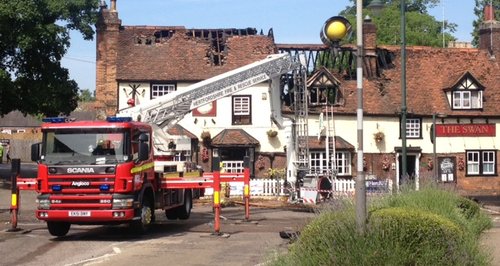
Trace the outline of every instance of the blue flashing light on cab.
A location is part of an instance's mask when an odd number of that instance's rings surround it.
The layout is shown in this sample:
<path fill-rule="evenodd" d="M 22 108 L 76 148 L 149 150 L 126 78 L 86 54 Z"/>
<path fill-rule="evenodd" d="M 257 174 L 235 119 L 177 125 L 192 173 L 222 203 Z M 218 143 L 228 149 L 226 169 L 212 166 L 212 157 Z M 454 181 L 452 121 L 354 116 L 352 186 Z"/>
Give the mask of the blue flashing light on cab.
<path fill-rule="evenodd" d="M 46 117 L 48 118 L 43 118 L 42 121 L 48 123 L 64 123 L 68 120 L 64 117 Z"/>
<path fill-rule="evenodd" d="M 62 186 L 60 185 L 53 185 L 52 188 L 53 191 L 56 192 L 60 192 L 62 190 Z"/>
<path fill-rule="evenodd" d="M 122 117 L 110 116 L 106 118 L 106 121 L 109 122 L 130 122 L 132 121 L 132 117 Z"/>

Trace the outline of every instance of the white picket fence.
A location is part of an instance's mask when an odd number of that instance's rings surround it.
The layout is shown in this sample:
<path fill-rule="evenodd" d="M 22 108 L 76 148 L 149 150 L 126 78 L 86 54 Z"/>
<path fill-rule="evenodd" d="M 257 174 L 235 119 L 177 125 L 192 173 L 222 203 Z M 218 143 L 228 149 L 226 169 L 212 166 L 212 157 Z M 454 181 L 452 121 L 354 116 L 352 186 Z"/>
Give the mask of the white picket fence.
<path fill-rule="evenodd" d="M 250 181 L 250 196 L 282 196 L 287 195 L 285 189 L 283 180 L 269 179 L 254 179 Z M 243 189 L 244 185 L 243 182 L 228 182 L 230 190 L 230 196 L 243 196 Z M 205 196 L 209 196 L 213 195 L 213 189 L 208 187 L 205 191 Z"/>
<path fill-rule="evenodd" d="M 285 188 L 283 180 L 269 179 L 252 179 L 250 182 L 250 196 L 285 196 L 289 194 L 288 188 Z M 333 185 L 333 192 L 354 192 L 355 188 L 355 180 L 339 179 L 335 179 Z M 392 183 L 391 180 L 377 181 L 367 180 L 367 192 L 376 192 L 375 190 L 390 192 L 392 187 Z M 230 192 L 230 196 L 243 196 L 243 182 L 229 182 Z M 205 196 L 209 196 L 213 195 L 213 189 L 207 188 L 205 191 Z"/>

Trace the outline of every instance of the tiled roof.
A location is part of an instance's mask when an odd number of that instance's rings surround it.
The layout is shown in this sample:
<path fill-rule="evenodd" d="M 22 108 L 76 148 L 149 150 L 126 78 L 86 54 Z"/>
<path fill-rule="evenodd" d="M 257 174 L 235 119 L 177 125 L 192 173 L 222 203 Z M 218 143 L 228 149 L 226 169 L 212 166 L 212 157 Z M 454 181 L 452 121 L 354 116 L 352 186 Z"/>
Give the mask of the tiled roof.
<path fill-rule="evenodd" d="M 18 111 L 13 111 L 0 118 L 0 127 L 19 127 L 17 128 L 24 127 L 38 127 L 40 126 L 42 122 L 34 117 L 29 115 L 25 116 L 20 112 Z"/>
<path fill-rule="evenodd" d="M 446 114 L 450 116 L 500 116 L 500 111 L 500 69 L 500 65 L 497 60 L 491 59 L 487 51 L 471 48 L 458 49 L 454 48 L 408 47 L 407 52 L 406 74 L 407 110 L 408 114 L 423 115 L 431 115 L 435 113 Z M 385 46 L 379 48 L 386 49 L 395 54 L 394 68 L 384 70 L 381 77 L 369 80 L 365 79 L 363 83 L 364 113 L 378 115 L 394 115 L 401 112 L 401 51 L 399 47 Z M 483 110 L 452 110 L 444 91 L 455 83 L 468 72 L 484 87 L 484 97 Z M 341 85 L 343 89 L 346 102 L 345 106 L 335 108 L 336 112 L 356 114 L 357 105 L 356 80 L 343 80 Z"/>
<path fill-rule="evenodd" d="M 13 127 L 17 128 L 30 127 L 38 127 L 41 125 L 42 121 L 30 115 L 24 116 L 20 111 L 14 111 L 7 114 L 3 117 L 0 117 L 0 127 Z M 73 118 L 79 121 L 86 120 L 95 120 L 96 116 L 96 111 L 75 111 L 69 114 L 68 118 Z"/>
<path fill-rule="evenodd" d="M 263 59 L 270 54 L 275 54 L 277 50 L 272 37 L 260 35 L 246 35 L 224 36 L 224 50 L 220 52 L 223 56 L 223 64 L 215 65 L 210 60 L 210 56 L 213 51 L 211 39 L 202 37 L 193 37 L 192 32 L 201 30 L 192 30 L 181 27 L 126 26 L 125 26 L 120 29 L 118 49 L 117 80 L 134 80 L 139 81 L 146 80 L 169 81 L 196 81 L 203 80 L 253 62 Z M 170 36 L 159 42 L 154 41 L 149 44 L 137 44 L 137 38 L 144 36 L 153 36 L 159 32 L 171 32 Z M 213 32 L 218 30 L 210 30 Z"/>
<path fill-rule="evenodd" d="M 180 136 L 180 135 L 189 137 L 191 139 L 198 139 L 196 135 L 185 129 L 185 128 L 178 124 L 175 124 L 175 125 L 169 128 L 168 127 L 167 133 L 171 135 L 176 135 Z"/>
<path fill-rule="evenodd" d="M 253 137 L 243 129 L 225 129 L 218 134 L 212 139 L 211 144 L 214 146 L 227 146 L 225 145 L 232 146 L 256 146 L 260 145 L 259 141 Z"/>
<path fill-rule="evenodd" d="M 325 148 L 325 142 L 326 138 L 323 136 L 319 138 L 316 136 L 309 136 L 308 139 L 308 143 L 309 149 L 314 150 L 324 150 Z M 335 136 L 335 149 L 338 150 L 354 150 L 355 147 L 351 144 L 339 136 Z"/>

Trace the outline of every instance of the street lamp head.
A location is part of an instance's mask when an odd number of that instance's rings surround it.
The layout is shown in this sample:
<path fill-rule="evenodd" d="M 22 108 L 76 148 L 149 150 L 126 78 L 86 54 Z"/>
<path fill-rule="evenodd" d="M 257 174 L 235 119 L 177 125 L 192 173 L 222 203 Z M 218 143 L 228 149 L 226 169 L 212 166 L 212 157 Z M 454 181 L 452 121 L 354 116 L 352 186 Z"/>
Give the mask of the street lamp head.
<path fill-rule="evenodd" d="M 335 16 L 328 19 L 323 26 L 320 33 L 320 37 L 323 43 L 328 46 L 333 47 L 338 46 L 338 43 L 352 32 L 352 27 L 349 21 L 345 18 L 341 16 Z"/>
<path fill-rule="evenodd" d="M 374 15 L 378 16 L 381 12 L 385 5 L 383 1 L 379 0 L 372 0 L 368 6 L 367 7 L 368 9 L 372 11 Z"/>

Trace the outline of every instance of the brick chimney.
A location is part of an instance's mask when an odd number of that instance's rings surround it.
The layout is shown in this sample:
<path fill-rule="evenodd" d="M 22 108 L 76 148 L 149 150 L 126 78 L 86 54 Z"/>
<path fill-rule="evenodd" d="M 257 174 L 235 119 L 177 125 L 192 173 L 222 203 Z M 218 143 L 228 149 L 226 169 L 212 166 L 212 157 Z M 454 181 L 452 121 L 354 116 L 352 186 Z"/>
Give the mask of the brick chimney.
<path fill-rule="evenodd" d="M 102 1 L 99 17 L 96 27 L 96 99 L 98 111 L 104 111 L 108 115 L 116 114 L 118 106 L 117 83 L 116 77 L 117 77 L 116 69 L 117 65 L 117 54 L 119 33 L 121 25 L 121 21 L 116 10 L 116 0 L 111 0 L 111 9 L 108 9 L 104 1 Z"/>
<path fill-rule="evenodd" d="M 368 79 L 376 77 L 377 64 L 377 60 L 376 47 L 377 36 L 376 31 L 377 33 L 376 25 L 372 22 L 371 18 L 367 16 L 363 22 L 363 43 L 365 62 L 364 61 L 365 67 L 365 75 Z"/>
<path fill-rule="evenodd" d="M 117 11 L 116 8 L 116 0 L 111 0 L 111 10 L 112 12 L 116 12 Z"/>
<path fill-rule="evenodd" d="M 480 25 L 479 34 L 479 49 L 486 50 L 490 52 L 492 56 L 500 56 L 500 23 L 495 19 L 494 8 L 492 5 L 486 5 L 484 9 L 484 22 Z"/>

